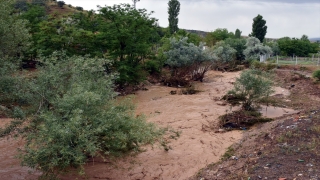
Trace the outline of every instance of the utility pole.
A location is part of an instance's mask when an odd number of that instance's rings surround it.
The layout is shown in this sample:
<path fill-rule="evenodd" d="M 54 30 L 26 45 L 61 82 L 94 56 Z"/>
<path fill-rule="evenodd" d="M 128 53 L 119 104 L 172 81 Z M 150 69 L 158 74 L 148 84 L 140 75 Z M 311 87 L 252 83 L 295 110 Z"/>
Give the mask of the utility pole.
<path fill-rule="evenodd" d="M 141 0 L 132 0 L 134 4 L 134 8 L 136 9 L 136 2 L 139 2 Z"/>

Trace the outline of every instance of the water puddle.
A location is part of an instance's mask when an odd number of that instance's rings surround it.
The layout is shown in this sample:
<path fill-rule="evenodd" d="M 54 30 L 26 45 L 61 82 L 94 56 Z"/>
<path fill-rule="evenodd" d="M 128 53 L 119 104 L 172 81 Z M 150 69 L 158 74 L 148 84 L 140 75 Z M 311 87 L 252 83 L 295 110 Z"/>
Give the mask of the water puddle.
<path fill-rule="evenodd" d="M 298 111 L 291 109 L 279 107 L 267 106 L 261 106 L 260 112 L 261 112 L 264 117 L 273 118 L 281 117 L 282 116 L 286 115 L 295 114 L 299 112 L 300 111 Z"/>

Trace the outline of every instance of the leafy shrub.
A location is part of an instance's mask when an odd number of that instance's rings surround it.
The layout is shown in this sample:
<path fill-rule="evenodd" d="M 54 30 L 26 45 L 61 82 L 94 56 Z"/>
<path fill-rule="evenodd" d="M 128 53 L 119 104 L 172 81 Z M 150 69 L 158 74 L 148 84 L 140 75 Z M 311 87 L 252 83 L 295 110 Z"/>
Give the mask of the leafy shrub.
<path fill-rule="evenodd" d="M 262 63 L 256 60 L 254 60 L 250 62 L 251 68 L 258 69 L 264 71 L 268 71 L 276 68 L 277 66 L 276 64 L 268 63 Z"/>
<path fill-rule="evenodd" d="M 243 99 L 239 99 L 242 103 L 242 107 L 246 110 L 253 110 L 253 103 L 258 103 L 261 98 L 269 97 L 272 92 L 273 92 L 272 87 L 273 83 L 272 81 L 268 79 L 269 74 L 266 73 L 259 70 L 247 70 L 242 72 L 239 78 L 237 78 L 235 83 L 234 84 L 234 88 L 230 91 L 227 93 L 236 97 L 246 97 Z"/>
<path fill-rule="evenodd" d="M 160 73 L 162 66 L 161 68 L 160 62 L 158 62 L 154 60 L 149 60 L 144 63 L 144 68 L 147 72 L 148 71 L 149 74 L 153 74 Z"/>
<path fill-rule="evenodd" d="M 170 66 L 171 70 L 171 82 L 176 81 L 176 83 L 171 85 L 179 85 L 180 82 L 186 81 L 187 77 L 192 77 L 188 79 L 198 80 L 202 81 L 204 74 L 211 68 L 213 58 L 211 52 L 203 50 L 204 43 L 202 43 L 198 46 L 196 46 L 192 43 L 187 43 L 188 37 L 183 37 L 179 39 L 171 38 L 170 41 L 170 46 L 171 44 L 170 50 L 164 53 L 167 58 L 165 63 Z"/>
<path fill-rule="evenodd" d="M 220 69 L 225 71 L 228 68 L 234 68 L 235 64 L 235 55 L 237 51 L 230 46 L 230 45 L 225 43 L 225 42 L 222 41 L 215 44 L 213 52 L 215 55 L 214 68 Z"/>
<path fill-rule="evenodd" d="M 247 61 L 256 60 L 257 60 L 261 54 L 272 54 L 272 50 L 269 46 L 265 46 L 261 43 L 260 43 L 259 39 L 258 39 L 254 37 L 249 37 L 247 40 L 246 47 L 247 47 L 243 52 L 244 56 L 245 54 L 245 58 Z"/>
<path fill-rule="evenodd" d="M 68 59 L 65 54 L 57 53 L 52 56 L 42 61 L 43 66 L 38 69 L 37 76 L 30 80 L 24 94 L 29 94 L 30 98 L 30 106 L 25 113 L 28 113 L 28 118 L 13 121 L 10 127 L 0 131 L 0 134 L 9 134 L 10 132 L 22 132 L 24 137 L 26 137 L 26 144 L 20 155 L 23 165 L 43 171 L 43 176 L 48 177 L 54 174 L 58 174 L 70 167 L 77 168 L 81 172 L 82 166 L 87 162 L 87 157 L 111 155 L 120 155 L 131 150 L 138 151 L 141 144 L 151 143 L 163 132 L 156 128 L 154 124 L 147 123 L 142 116 L 136 117 L 134 113 L 134 107 L 127 101 L 121 102 L 113 100 L 117 94 L 113 90 L 113 80 L 117 77 L 113 74 L 106 74 L 105 67 L 110 65 L 109 61 L 105 59 L 101 59 L 75 56 Z M 22 117 L 23 113 L 19 109 L 15 112 Z M 26 122 L 21 124 L 17 127 L 18 122 Z M 27 124 L 24 128 L 23 124 Z"/>
<path fill-rule="evenodd" d="M 314 78 L 318 78 L 316 79 L 320 80 L 320 70 L 315 70 L 317 71 L 314 71 L 312 75 L 313 77 Z"/>

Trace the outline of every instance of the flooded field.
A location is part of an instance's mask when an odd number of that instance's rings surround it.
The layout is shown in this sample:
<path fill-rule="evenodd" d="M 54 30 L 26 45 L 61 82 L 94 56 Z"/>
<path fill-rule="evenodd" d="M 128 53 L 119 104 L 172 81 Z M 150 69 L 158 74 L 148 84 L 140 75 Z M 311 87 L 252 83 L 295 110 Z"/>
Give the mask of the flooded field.
<path fill-rule="evenodd" d="M 210 121 L 217 121 L 217 118 L 230 110 L 230 106 L 224 104 L 219 100 L 227 91 L 231 89 L 236 78 L 241 72 L 230 72 L 226 73 L 210 71 L 202 83 L 194 84 L 200 93 L 193 95 L 180 95 L 181 88 L 159 86 L 155 85 L 147 87 L 148 91 L 138 91 L 134 97 L 134 102 L 137 106 L 136 115 L 144 114 L 148 122 L 153 122 L 162 127 L 169 127 L 180 133 L 180 137 L 171 140 L 168 144 L 170 150 L 166 151 L 159 145 L 145 147 L 146 151 L 138 154 L 137 155 L 114 160 L 111 159 L 106 162 L 96 159 L 85 166 L 86 176 L 82 177 L 71 174 L 61 177 L 61 179 L 129 179 L 133 180 L 138 179 L 185 179 L 193 175 L 200 169 L 211 163 L 218 161 L 228 147 L 242 138 L 242 131 L 233 131 L 225 133 L 215 133 L 203 130 L 203 126 Z M 1 159 L 3 159 L 0 163 L 0 174 L 7 179 L 35 179 L 40 174 L 28 175 L 30 169 L 19 166 L 19 161 L 13 158 L 16 153 L 15 149 L 23 144 L 23 142 L 12 140 L 1 139 L 0 143 Z M 264 115 L 281 116 L 290 110 L 288 109 L 268 107 Z M 286 95 L 283 89 L 278 89 L 277 94 L 281 93 Z M 179 92 L 174 95 L 169 94 L 173 91 Z"/>

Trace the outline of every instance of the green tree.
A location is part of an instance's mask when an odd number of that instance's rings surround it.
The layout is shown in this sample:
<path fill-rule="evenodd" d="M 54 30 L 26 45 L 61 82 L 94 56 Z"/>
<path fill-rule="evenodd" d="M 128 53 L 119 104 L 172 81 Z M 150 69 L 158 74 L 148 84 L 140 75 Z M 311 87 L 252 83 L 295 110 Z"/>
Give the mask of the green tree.
<path fill-rule="evenodd" d="M 247 70 L 242 72 L 239 78 L 236 78 L 236 80 L 234 84 L 234 88 L 230 91 L 227 93 L 234 96 L 241 97 L 242 101 L 242 107 L 246 110 L 252 110 L 254 109 L 253 105 L 258 103 L 262 98 L 266 98 L 270 96 L 273 91 L 273 83 L 270 79 L 270 74 L 257 70 Z"/>
<path fill-rule="evenodd" d="M 310 53 L 317 53 L 319 49 L 319 47 L 317 43 L 313 43 L 309 41 L 308 37 L 304 35 L 301 39 L 285 37 L 278 39 L 277 42 L 278 44 L 282 55 L 293 56 L 293 55 L 303 57 L 309 56 Z"/>
<path fill-rule="evenodd" d="M 30 41 L 31 36 L 29 33 L 27 27 L 26 29 L 27 21 L 25 20 L 19 19 L 19 18 L 18 14 L 14 13 L 13 4 L 14 6 L 14 1 L 10 0 L 2 0 L 0 4 L 0 58 L 9 57 L 18 57 L 22 56 L 22 52 L 27 49 L 30 45 Z"/>
<path fill-rule="evenodd" d="M 236 50 L 236 60 L 243 61 L 241 60 L 245 60 L 245 56 L 244 56 L 243 52 L 246 48 L 246 39 L 237 39 L 239 38 L 234 39 L 230 38 L 228 38 L 224 40 L 224 42 L 234 49 Z"/>
<path fill-rule="evenodd" d="M 258 38 L 260 41 L 260 42 L 264 42 L 263 41 L 267 32 L 267 29 L 266 22 L 260 14 L 258 16 L 253 19 L 252 29 L 252 33 L 249 36 Z"/>
<path fill-rule="evenodd" d="M 273 53 L 273 55 L 280 55 L 280 50 L 278 42 L 274 41 L 269 42 L 265 43 L 265 44 L 271 48 Z"/>
<path fill-rule="evenodd" d="M 224 28 L 219 28 L 214 31 L 207 34 L 205 38 L 206 43 L 210 46 L 214 46 L 217 42 L 224 40 L 228 38 L 234 38 L 234 33 L 232 32 L 228 32 L 228 30 Z"/>
<path fill-rule="evenodd" d="M 306 35 L 302 35 L 302 38 L 301 36 L 300 40 L 305 41 L 309 41 L 310 43 L 308 36 Z"/>
<path fill-rule="evenodd" d="M 157 20 L 150 17 L 153 12 L 149 13 L 144 9 L 135 9 L 129 5 L 125 4 L 109 6 L 99 8 L 100 16 L 105 23 L 101 23 L 100 27 L 99 27 L 102 33 L 101 37 L 107 42 L 108 54 L 114 61 L 115 66 L 120 75 L 118 82 L 121 86 L 127 83 L 135 84 L 142 80 L 145 76 L 140 69 L 143 61 L 153 57 L 154 53 L 151 49 L 153 44 L 159 40 L 158 32 Z"/>
<path fill-rule="evenodd" d="M 235 34 L 235 38 L 236 38 L 240 39 L 241 37 L 241 33 L 243 32 L 238 29 L 236 29 Z"/>
<path fill-rule="evenodd" d="M 170 0 L 168 3 L 168 10 L 169 18 L 168 16 L 169 25 L 169 29 L 171 34 L 173 34 L 179 30 L 178 25 L 178 17 L 180 10 L 180 2 L 177 0 Z"/>

